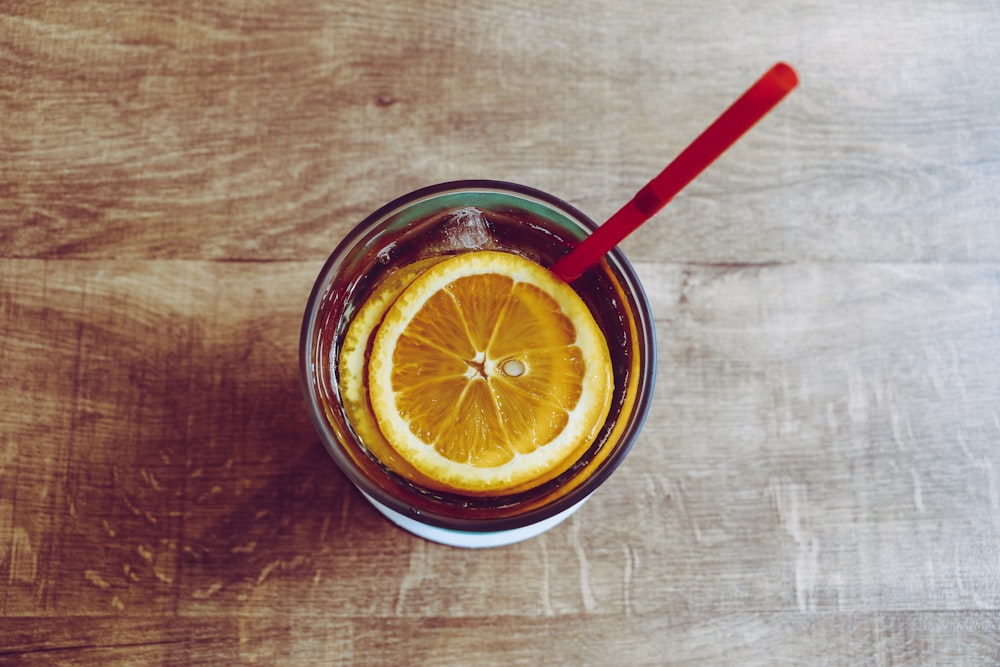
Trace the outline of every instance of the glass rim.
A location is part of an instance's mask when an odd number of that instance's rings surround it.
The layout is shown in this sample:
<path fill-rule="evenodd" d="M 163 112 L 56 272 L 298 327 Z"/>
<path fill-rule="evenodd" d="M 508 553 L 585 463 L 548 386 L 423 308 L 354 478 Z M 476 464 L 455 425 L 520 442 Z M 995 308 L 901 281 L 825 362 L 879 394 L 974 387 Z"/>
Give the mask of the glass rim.
<path fill-rule="evenodd" d="M 638 353 L 641 357 L 635 407 L 618 440 L 605 446 L 620 446 L 580 484 L 548 502 L 511 516 L 499 517 L 463 518 L 421 509 L 389 493 L 363 473 L 344 451 L 328 421 L 312 377 L 314 338 L 321 303 L 334 279 L 339 264 L 363 238 L 391 215 L 420 201 L 451 193 L 480 191 L 511 195 L 539 202 L 564 214 L 590 234 L 599 226 L 575 207 L 556 196 L 532 187 L 504 181 L 485 179 L 470 179 L 444 182 L 419 188 L 396 198 L 379 207 L 351 229 L 337 245 L 320 270 L 307 301 L 300 336 L 299 369 L 301 385 L 310 419 L 324 447 L 350 482 L 363 492 L 396 512 L 425 524 L 462 532 L 492 532 L 520 528 L 542 521 L 584 501 L 607 480 L 629 453 L 643 426 L 651 404 L 657 364 L 657 345 L 652 311 L 644 289 L 633 267 L 620 248 L 614 247 L 606 257 L 609 267 L 630 299 L 629 309 L 634 311 Z"/>

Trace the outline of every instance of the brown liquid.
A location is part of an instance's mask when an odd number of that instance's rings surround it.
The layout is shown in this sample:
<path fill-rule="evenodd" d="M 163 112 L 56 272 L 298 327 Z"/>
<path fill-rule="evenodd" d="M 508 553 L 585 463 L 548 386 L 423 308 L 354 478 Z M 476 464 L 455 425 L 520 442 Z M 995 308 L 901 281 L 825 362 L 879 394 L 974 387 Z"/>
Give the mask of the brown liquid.
<path fill-rule="evenodd" d="M 603 263 L 587 271 L 573 285 L 590 309 L 609 344 L 615 387 L 609 419 L 593 445 L 572 468 L 547 483 L 520 493 L 485 497 L 459 493 L 445 493 L 422 488 L 391 471 L 371 456 L 348 425 L 337 397 L 338 378 L 334 377 L 340 342 L 356 310 L 390 271 L 425 257 L 466 251 L 455 247 L 455 233 L 478 248 L 515 252 L 547 267 L 571 248 L 577 239 L 551 221 L 522 209 L 498 208 L 481 211 L 485 229 L 456 229 L 454 223 L 456 209 L 436 212 L 397 229 L 378 233 L 365 240 L 366 249 L 354 258 L 346 273 L 348 279 L 332 286 L 321 303 L 319 321 L 323 323 L 318 337 L 315 381 L 332 425 L 345 427 L 339 439 L 347 454 L 378 484 L 413 507 L 460 518 L 492 518 L 516 514 L 520 507 L 531 508 L 561 493 L 561 487 L 576 487 L 582 480 L 574 477 L 583 469 L 589 475 L 611 448 L 616 416 L 634 400 L 635 339 L 634 327 L 617 280 Z"/>

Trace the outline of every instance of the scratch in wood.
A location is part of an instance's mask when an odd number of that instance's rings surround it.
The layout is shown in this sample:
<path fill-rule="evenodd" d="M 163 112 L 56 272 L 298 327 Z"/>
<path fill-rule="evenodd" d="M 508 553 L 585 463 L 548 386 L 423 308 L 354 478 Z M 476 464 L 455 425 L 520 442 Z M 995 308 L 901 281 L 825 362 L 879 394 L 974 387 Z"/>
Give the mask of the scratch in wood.
<path fill-rule="evenodd" d="M 257 541 L 255 540 L 241 546 L 236 546 L 231 549 L 231 553 L 237 554 L 240 553 L 244 553 L 248 554 L 253 552 L 257 545 Z"/>
<path fill-rule="evenodd" d="M 224 587 L 223 586 L 222 582 L 215 582 L 208 587 L 207 589 L 194 591 L 191 596 L 196 599 L 206 599 L 211 597 Z"/>
<path fill-rule="evenodd" d="M 543 535 L 538 538 L 538 543 L 540 548 L 542 561 L 542 580 L 539 589 L 544 614 L 551 617 L 555 615 L 551 598 L 551 571 L 546 536 Z"/>
<path fill-rule="evenodd" d="M 919 474 L 916 468 L 911 468 L 911 476 L 913 483 L 913 494 L 915 507 L 919 513 L 923 514 L 925 511 L 922 495 L 922 486 Z"/>
<path fill-rule="evenodd" d="M 794 414 L 793 407 L 793 403 L 790 399 L 792 393 L 787 368 L 783 366 L 780 375 L 780 392 L 776 391 L 773 399 L 775 403 L 775 414 L 780 414 L 779 433 L 782 435 L 789 435 L 798 432 L 800 425 Z"/>
<path fill-rule="evenodd" d="M 686 506 L 686 489 L 683 481 L 679 479 L 675 489 L 666 475 L 657 475 L 657 478 L 661 485 L 665 497 L 673 498 L 682 521 L 690 525 L 691 530 L 694 536 L 696 543 L 701 544 L 705 543 L 698 521 L 694 517 L 688 510 Z"/>
<path fill-rule="evenodd" d="M 153 571 L 155 578 L 164 583 L 169 585 L 173 583 L 174 579 L 157 568 L 154 567 Z"/>
<path fill-rule="evenodd" d="M 624 552 L 623 563 L 623 595 L 622 593 L 624 611 L 626 616 L 631 616 L 632 612 L 631 594 L 634 558 L 634 551 L 628 544 L 622 544 L 622 548 Z"/>
<path fill-rule="evenodd" d="M 117 596 L 113 596 L 110 605 L 115 609 L 119 611 L 123 611 L 125 607 L 121 600 Z"/>
<path fill-rule="evenodd" d="M 947 399 L 949 393 L 944 379 L 940 370 L 941 363 L 940 356 L 936 347 L 928 347 L 926 350 L 928 365 L 928 378 L 939 399 Z M 946 375 L 951 369 L 945 369 Z"/>
<path fill-rule="evenodd" d="M 397 616 L 406 616 L 406 602 L 409 591 L 413 589 L 418 589 L 422 586 L 427 570 L 427 549 L 426 542 L 422 540 L 413 541 L 413 549 L 410 554 L 408 569 L 400 581 L 399 590 L 395 612 Z"/>
<path fill-rule="evenodd" d="M 967 444 L 963 433 L 959 432 L 957 435 L 957 440 L 963 452 L 967 459 L 970 463 L 975 464 L 977 461 L 969 449 Z"/>
<path fill-rule="evenodd" d="M 196 500 L 197 503 L 200 503 L 212 496 L 218 495 L 222 493 L 222 487 L 218 485 L 215 485 L 207 492 L 200 495 Z"/>
<path fill-rule="evenodd" d="M 143 513 L 133 504 L 124 490 L 121 490 L 121 496 L 127 508 L 136 516 L 142 516 Z"/>
<path fill-rule="evenodd" d="M 827 424 L 831 431 L 832 432 L 838 432 L 839 419 L 837 419 L 833 402 L 827 402 Z"/>
<path fill-rule="evenodd" d="M 15 514 L 15 503 L 8 501 L 0 500 L 0 563 L 5 562 L 9 551 L 13 545 L 5 538 L 10 531 L 12 541 L 12 532 L 7 529 L 14 523 L 13 518 Z"/>
<path fill-rule="evenodd" d="M 281 559 L 273 561 L 264 567 L 256 581 L 257 585 L 262 584 L 272 573 L 275 569 L 279 569 L 283 571 L 294 569 L 300 566 L 309 560 L 305 555 L 299 555 L 288 561 Z"/>
<path fill-rule="evenodd" d="M 661 481 L 661 486 L 664 486 L 662 496 L 657 489 L 657 481 L 660 481 L 657 476 L 645 472 L 641 477 L 643 484 L 643 491 L 653 499 L 653 502 L 657 502 L 659 498 L 670 499 L 670 494 Z"/>
<path fill-rule="evenodd" d="M 202 548 L 198 551 L 189 545 L 185 545 L 182 549 L 183 552 L 189 555 L 197 561 L 201 561 L 206 550 Z"/>
<path fill-rule="evenodd" d="M 1000 512 L 1000 492 L 998 492 L 996 471 L 989 459 L 983 458 L 977 463 L 977 467 L 984 471 L 987 479 L 987 488 L 991 506 L 994 511 L 994 522 L 998 517 L 998 512 Z"/>
<path fill-rule="evenodd" d="M 321 543 L 325 543 L 327 536 L 328 531 L 331 520 L 331 514 L 326 514 L 321 525 L 321 529 L 319 535 L 319 540 Z"/>
<path fill-rule="evenodd" d="M 263 509 L 256 512 L 254 516 L 254 521 L 259 520 L 268 515 L 271 511 L 267 509 Z"/>
<path fill-rule="evenodd" d="M 153 559 L 153 555 L 152 551 L 148 549 L 141 545 L 137 545 L 137 551 L 142 558 L 148 563 L 152 563 Z"/>
<path fill-rule="evenodd" d="M 33 548 L 27 531 L 21 527 L 14 527 L 10 550 L 10 557 L 8 579 L 8 583 L 33 583 L 37 577 L 38 557 Z"/>
<path fill-rule="evenodd" d="M 235 495 L 240 496 L 246 491 L 252 488 L 253 484 L 253 480 L 246 478 L 242 478 L 237 481 L 235 487 Z"/>
<path fill-rule="evenodd" d="M 975 587 L 967 588 L 963 579 L 960 563 L 960 560 L 957 543 L 953 548 L 953 555 L 954 573 L 957 587 L 962 597 L 968 597 L 972 599 L 977 608 L 982 609 L 989 608 L 985 601 L 978 596 Z"/>
<path fill-rule="evenodd" d="M 127 578 L 134 582 L 138 582 L 140 579 L 139 577 L 131 567 L 128 563 L 123 565 L 123 572 L 126 577 Z"/>
<path fill-rule="evenodd" d="M 128 509 L 136 516 L 142 516 L 142 512 L 133 504 L 121 483 L 119 471 L 117 465 L 113 465 L 112 470 L 113 480 L 115 484 L 116 488 L 118 488 L 123 501 Z"/>
<path fill-rule="evenodd" d="M 805 485 L 771 480 L 771 491 L 774 498 L 781 524 L 796 543 L 797 547 L 795 566 L 795 591 L 798 608 L 803 612 L 816 610 L 816 589 L 818 578 L 818 565 L 819 543 L 816 537 L 804 528 L 803 512 L 807 502 Z"/>
<path fill-rule="evenodd" d="M 93 570 L 85 570 L 85 578 L 94 585 L 101 589 L 106 590 L 110 589 L 111 586 L 100 574 Z"/>
<path fill-rule="evenodd" d="M 905 438 L 902 432 L 903 428 L 900 423 L 904 417 L 894 411 L 890 418 L 890 424 L 893 441 L 899 449 L 906 449 L 907 445 L 907 438 Z"/>
<path fill-rule="evenodd" d="M 846 587 L 846 583 L 843 576 L 840 572 L 836 572 L 829 577 L 830 582 L 837 592 L 837 610 L 843 610 L 846 598 L 847 598 L 845 591 Z"/>
<path fill-rule="evenodd" d="M 340 535 L 347 535 L 349 517 L 349 511 L 352 491 L 350 485 L 344 485 L 343 499 L 341 507 L 340 528 Z"/>
<path fill-rule="evenodd" d="M 157 479 L 154 474 L 150 473 L 145 469 L 140 469 L 140 475 L 148 485 L 152 487 L 155 491 L 159 492 L 163 490 L 162 486 Z"/>
<path fill-rule="evenodd" d="M 14 462 L 17 457 L 18 446 L 12 438 L 5 437 L 0 443 L 0 475 L 4 474 L 9 466 Z"/>
<path fill-rule="evenodd" d="M 112 538 L 116 538 L 116 532 L 112 528 L 107 520 L 102 520 L 102 525 L 107 535 Z"/>
<path fill-rule="evenodd" d="M 852 423 L 857 424 L 863 424 L 867 422 L 869 415 L 869 404 L 864 379 L 860 370 L 854 369 L 850 374 L 848 381 L 848 414 Z"/>
<path fill-rule="evenodd" d="M 987 492 L 993 513 L 993 522 L 1000 525 L 1000 488 L 998 490 L 996 470 L 988 457 L 978 458 L 971 452 L 966 441 L 964 434 L 960 432 L 957 435 L 957 439 L 968 461 L 978 470 L 982 470 L 986 478 Z"/>
<path fill-rule="evenodd" d="M 686 267 L 682 272 L 681 281 L 678 291 L 678 305 L 684 306 L 689 302 L 688 293 L 692 286 L 691 282 L 692 270 Z"/>
<path fill-rule="evenodd" d="M 795 579 L 796 583 L 796 598 L 799 610 L 804 612 L 809 611 L 815 612 L 817 608 L 816 591 L 818 579 L 818 565 L 819 543 L 815 536 L 809 534 L 800 545 L 799 552 L 796 559 Z"/>
<path fill-rule="evenodd" d="M 584 606 L 585 611 L 590 612 L 596 610 L 596 604 L 591 586 L 589 581 L 590 565 L 579 536 L 580 521 L 576 516 L 571 521 L 571 528 L 570 532 L 571 544 L 577 557 L 579 565 L 581 598 Z"/>

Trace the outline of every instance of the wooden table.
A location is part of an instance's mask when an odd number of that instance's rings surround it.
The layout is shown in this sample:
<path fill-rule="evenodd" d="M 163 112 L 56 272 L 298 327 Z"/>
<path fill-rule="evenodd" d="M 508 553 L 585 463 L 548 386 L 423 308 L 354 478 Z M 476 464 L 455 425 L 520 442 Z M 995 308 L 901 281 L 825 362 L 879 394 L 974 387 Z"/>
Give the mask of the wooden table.
<path fill-rule="evenodd" d="M 551 2 L 195 2 L 5 1 L 0 7 L 0 656 L 2 664 L 721 665 L 998 664 L 1000 657 L 1000 35 L 1000 6 L 987 0 L 948 3 L 594 0 Z M 298 329 L 310 286 L 331 249 L 366 212 L 416 187 L 457 178 L 493 178 L 539 186 L 602 220 L 632 195 L 777 59 L 797 66 L 801 88 L 624 245 L 653 300 L 659 341 L 659 372 L 652 414 L 629 459 L 576 516 L 541 538 L 493 551 L 464 551 L 425 542 L 393 527 L 364 502 L 326 455 L 308 420 L 297 378 Z"/>

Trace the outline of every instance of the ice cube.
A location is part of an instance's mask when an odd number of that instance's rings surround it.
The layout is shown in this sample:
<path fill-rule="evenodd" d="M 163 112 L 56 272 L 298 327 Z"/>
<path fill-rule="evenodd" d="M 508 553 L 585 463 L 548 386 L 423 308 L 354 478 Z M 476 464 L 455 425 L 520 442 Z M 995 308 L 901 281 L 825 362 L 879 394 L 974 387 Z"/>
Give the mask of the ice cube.
<path fill-rule="evenodd" d="M 396 246 L 396 242 L 392 241 L 377 252 L 376 258 L 379 263 L 386 265 L 392 261 L 392 253 Z"/>
<path fill-rule="evenodd" d="M 453 211 L 441 225 L 441 233 L 444 244 L 449 250 L 481 250 L 494 247 L 494 240 L 490 232 L 489 225 L 482 210 L 474 207 L 467 207 Z"/>

